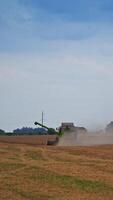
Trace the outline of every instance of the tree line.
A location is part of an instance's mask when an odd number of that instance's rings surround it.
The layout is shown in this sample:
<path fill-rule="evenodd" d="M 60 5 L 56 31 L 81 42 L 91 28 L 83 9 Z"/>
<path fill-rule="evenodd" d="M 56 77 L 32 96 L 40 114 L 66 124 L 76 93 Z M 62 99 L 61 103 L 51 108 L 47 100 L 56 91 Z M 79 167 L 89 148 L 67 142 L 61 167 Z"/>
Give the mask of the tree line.
<path fill-rule="evenodd" d="M 47 134 L 47 130 L 43 128 L 37 128 L 25 127 L 21 127 L 23 128 L 18 128 L 14 130 L 11 132 L 7 132 L 1 129 L 0 128 L 0 133 L 1 137 L 2 135 L 6 136 L 10 136 L 23 135 L 43 135 Z"/>

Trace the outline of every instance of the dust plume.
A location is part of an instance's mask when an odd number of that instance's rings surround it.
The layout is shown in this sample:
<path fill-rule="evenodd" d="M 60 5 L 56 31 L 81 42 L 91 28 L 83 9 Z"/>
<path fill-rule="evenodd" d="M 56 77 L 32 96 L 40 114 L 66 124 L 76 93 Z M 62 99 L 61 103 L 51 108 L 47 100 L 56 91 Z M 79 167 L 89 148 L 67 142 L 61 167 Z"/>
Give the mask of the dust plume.
<path fill-rule="evenodd" d="M 103 131 L 103 132 L 94 133 L 88 132 L 85 133 L 81 132 L 71 131 L 73 132 L 65 132 L 63 137 L 61 138 L 60 139 L 59 144 L 57 145 L 62 146 L 83 146 L 100 145 L 109 144 L 113 144 L 113 133 L 111 133 L 107 132 L 107 133 Z"/>

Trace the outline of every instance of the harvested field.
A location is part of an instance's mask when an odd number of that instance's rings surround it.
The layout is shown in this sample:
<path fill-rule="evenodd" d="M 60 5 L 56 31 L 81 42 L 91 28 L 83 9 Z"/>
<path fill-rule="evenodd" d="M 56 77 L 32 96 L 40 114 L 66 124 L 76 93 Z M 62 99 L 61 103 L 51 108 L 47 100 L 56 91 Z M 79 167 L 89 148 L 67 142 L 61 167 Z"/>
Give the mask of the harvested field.
<path fill-rule="evenodd" d="M 29 136 L 0 136 L 0 142 L 9 143 L 23 144 L 27 144 L 40 145 L 46 145 L 48 140 L 52 141 L 57 137 L 55 136 L 46 135 L 38 136 L 33 136 L 27 135 Z"/>
<path fill-rule="evenodd" d="M 109 146 L 81 147 L 71 147 L 39 146 L 35 146 L 20 144 L 16 144 L 0 143 L 0 200 L 61 200 L 96 200 L 113 200 L 113 146 L 107 145 Z"/>

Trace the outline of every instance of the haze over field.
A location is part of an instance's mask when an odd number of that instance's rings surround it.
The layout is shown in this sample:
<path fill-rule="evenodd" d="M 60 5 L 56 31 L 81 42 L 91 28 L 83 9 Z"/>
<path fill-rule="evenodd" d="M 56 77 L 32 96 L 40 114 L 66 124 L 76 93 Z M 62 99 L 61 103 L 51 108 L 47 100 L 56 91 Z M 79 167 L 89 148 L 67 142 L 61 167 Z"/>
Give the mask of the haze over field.
<path fill-rule="evenodd" d="M 41 111 L 44 110 L 45 115 L 44 122 L 49 126 L 55 127 L 59 126 L 62 121 L 71 121 L 80 126 L 84 126 L 90 128 L 94 127 L 99 128 L 104 128 L 109 121 L 113 120 L 113 95 L 112 91 L 113 81 L 113 10 L 113 1 L 109 0 L 59 0 L 55 1 L 51 0 L 13 0 L 9 1 L 5 0 L 0 0 L 0 128 L 11 131 L 17 127 L 28 126 L 32 126 L 35 120 L 41 121 Z"/>
<path fill-rule="evenodd" d="M 113 144 L 113 133 L 103 133 L 105 132 L 97 133 L 84 133 L 86 134 L 81 133 L 75 134 L 77 133 L 71 132 L 69 133 L 65 133 L 63 137 L 59 140 L 58 146 L 88 146 L 103 145 L 109 144 L 109 145 Z"/>

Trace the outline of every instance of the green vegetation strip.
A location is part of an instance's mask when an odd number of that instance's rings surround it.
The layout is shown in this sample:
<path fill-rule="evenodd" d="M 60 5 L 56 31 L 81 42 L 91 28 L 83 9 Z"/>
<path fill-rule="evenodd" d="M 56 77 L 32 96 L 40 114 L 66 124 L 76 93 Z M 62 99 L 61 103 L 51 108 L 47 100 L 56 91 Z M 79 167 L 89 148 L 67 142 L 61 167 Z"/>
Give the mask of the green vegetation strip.
<path fill-rule="evenodd" d="M 28 152 L 24 155 L 29 159 L 36 160 L 44 160 L 42 155 L 41 152 L 31 151 L 26 151 Z"/>
<path fill-rule="evenodd" d="M 27 190 L 26 192 L 23 188 L 19 188 L 21 187 L 21 185 L 19 186 L 15 186 L 10 183 L 5 183 L 5 186 L 4 191 L 8 193 L 8 192 L 12 192 L 12 195 L 15 194 L 21 197 L 21 198 L 23 197 L 30 200 L 34 200 L 38 199 L 43 200 L 53 200 L 53 197 L 47 194 L 44 194 L 43 192 L 43 194 L 39 191 L 32 191 L 32 187 L 31 190 Z"/>
<path fill-rule="evenodd" d="M 45 194 L 41 194 L 41 193 L 37 191 L 37 192 L 28 191 L 24 191 L 21 189 L 16 188 L 12 190 L 14 191 L 13 192 L 16 194 L 21 195 L 19 196 L 27 198 L 31 200 L 36 200 L 37 198 L 41 200 L 46 200 L 44 199 L 48 200 L 52 200 L 52 197 L 50 196 Z"/>
<path fill-rule="evenodd" d="M 32 172 L 28 175 L 30 176 L 28 177 L 36 181 L 42 181 L 44 183 L 48 183 L 57 185 L 61 187 L 63 187 L 78 188 L 87 191 L 103 192 L 108 191 L 112 191 L 113 193 L 113 188 L 109 185 L 108 185 L 101 181 L 89 180 L 83 178 L 71 176 L 64 175 L 60 175 L 56 173 L 48 171 L 38 167 L 28 169 Z"/>
<path fill-rule="evenodd" d="M 4 171 L 9 172 L 11 171 L 9 170 L 13 171 L 11 170 L 16 170 L 21 168 L 27 165 L 19 163 L 13 163 L 3 162 L 1 163 L 0 164 L 0 172 Z"/>

